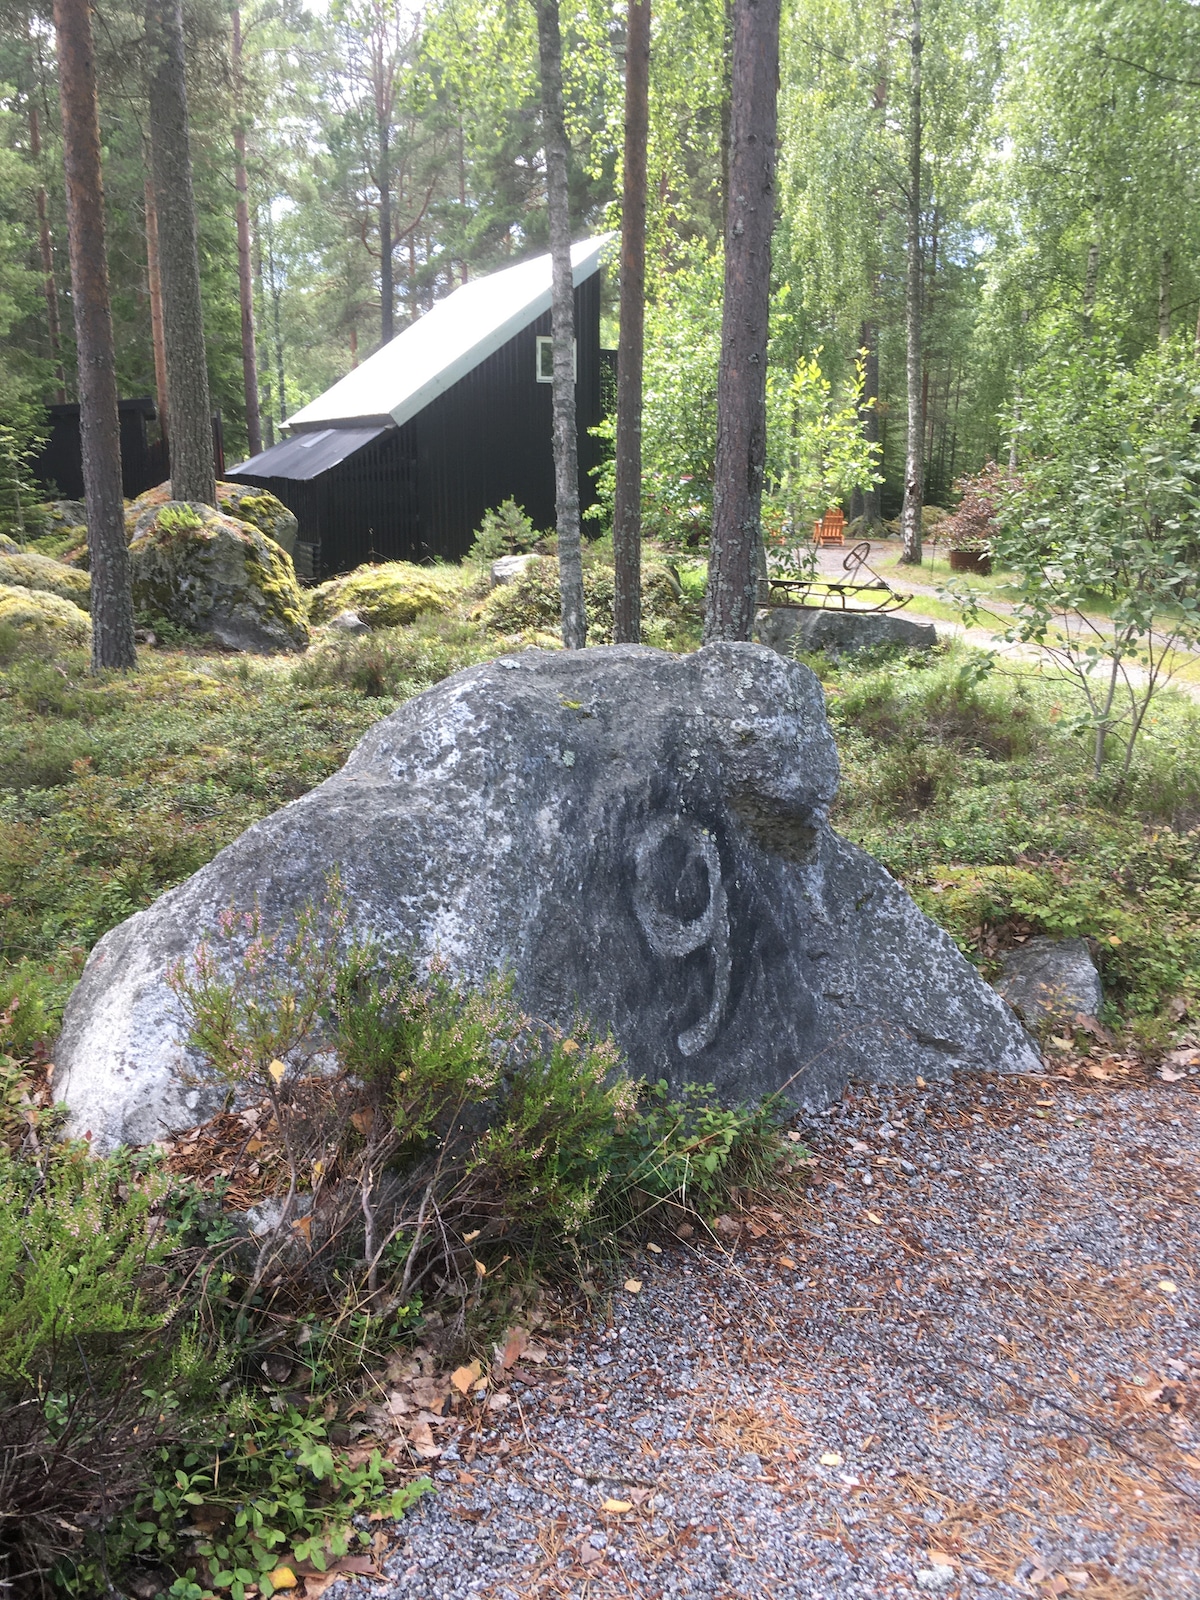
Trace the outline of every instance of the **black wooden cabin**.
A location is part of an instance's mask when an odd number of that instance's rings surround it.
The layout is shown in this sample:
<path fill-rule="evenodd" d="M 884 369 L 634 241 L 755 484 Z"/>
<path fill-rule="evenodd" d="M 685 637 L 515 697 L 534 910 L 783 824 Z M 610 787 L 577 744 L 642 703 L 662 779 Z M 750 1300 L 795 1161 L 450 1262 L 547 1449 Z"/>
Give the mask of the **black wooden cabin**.
<path fill-rule="evenodd" d="M 555 526 L 555 497 L 549 369 L 549 256 L 545 256 L 460 288 L 290 421 L 291 436 L 225 474 L 230 480 L 270 490 L 296 514 L 299 524 L 298 568 L 304 576 L 323 577 L 375 560 L 461 559 L 486 511 L 510 497 L 522 505 L 538 529 Z M 609 352 L 600 350 L 600 265 L 604 239 L 575 246 L 576 397 L 581 501 L 587 507 L 595 500 L 592 471 L 601 459 L 602 445 L 588 431 L 602 420 Z"/>

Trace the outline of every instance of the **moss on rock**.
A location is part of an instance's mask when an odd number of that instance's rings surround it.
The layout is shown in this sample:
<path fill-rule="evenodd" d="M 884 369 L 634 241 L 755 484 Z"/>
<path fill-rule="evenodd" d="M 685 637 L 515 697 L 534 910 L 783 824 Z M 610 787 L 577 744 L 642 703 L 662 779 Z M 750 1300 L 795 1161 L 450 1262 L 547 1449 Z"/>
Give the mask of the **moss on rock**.
<path fill-rule="evenodd" d="M 70 500 L 59 500 L 38 505 L 29 515 L 26 548 L 75 566 L 86 568 L 86 549 L 87 543 L 86 512 L 83 502 Z M 79 561 L 72 558 L 81 546 L 84 553 L 84 559 Z"/>
<path fill-rule="evenodd" d="M 86 573 L 35 551 L 18 551 L 14 553 L 0 551 L 0 585 L 21 587 L 53 594 L 70 601 L 85 611 L 90 609 L 90 579 Z"/>
<path fill-rule="evenodd" d="M 91 636 L 91 623 L 87 613 L 71 601 L 51 592 L 0 583 L 0 625 L 37 635 L 52 637 L 60 642 L 75 645 L 89 645 Z"/>
<path fill-rule="evenodd" d="M 304 650 L 309 640 L 302 596 L 289 555 L 259 530 L 200 503 L 168 501 L 157 508 L 148 508 L 138 517 L 140 531 L 130 547 L 135 609 L 196 632 L 211 634 L 230 649 L 265 652 Z"/>
<path fill-rule="evenodd" d="M 514 581 L 497 588 L 483 603 L 478 614 L 488 628 L 501 633 L 524 633 L 530 630 L 558 630 L 562 611 L 557 561 L 543 556 L 531 562 Z M 692 620 L 678 579 L 668 566 L 652 562 L 643 567 L 641 585 L 643 625 L 669 635 L 686 628 Z M 584 567 L 584 586 L 589 644 L 611 643 L 615 581 L 613 568 L 593 562 Z"/>
<path fill-rule="evenodd" d="M 299 524 L 294 515 L 278 498 L 266 491 L 220 480 L 217 485 L 218 509 L 227 516 L 251 525 L 285 550 L 289 557 L 294 556 Z M 152 524 L 154 515 L 172 500 L 171 485 L 168 481 L 146 491 L 134 500 L 126 503 L 125 520 L 127 537 L 131 542 Z"/>
<path fill-rule="evenodd" d="M 9 554 L 20 554 L 22 550 L 22 546 L 13 539 L 0 531 L 0 555 Z"/>
<path fill-rule="evenodd" d="M 309 614 L 312 623 L 324 623 L 345 610 L 355 610 L 371 628 L 407 625 L 424 613 L 446 612 L 463 594 L 463 579 L 457 569 L 419 566 L 402 561 L 376 565 L 367 565 L 322 584 L 310 595 Z"/>

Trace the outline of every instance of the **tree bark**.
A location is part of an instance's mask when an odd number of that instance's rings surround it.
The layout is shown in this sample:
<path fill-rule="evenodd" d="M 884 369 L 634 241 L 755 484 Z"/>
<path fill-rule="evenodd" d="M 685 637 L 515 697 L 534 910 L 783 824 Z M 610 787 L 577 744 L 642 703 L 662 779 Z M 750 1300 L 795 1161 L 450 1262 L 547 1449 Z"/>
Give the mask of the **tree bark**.
<path fill-rule="evenodd" d="M 1083 325 L 1085 334 L 1091 334 L 1097 289 L 1100 247 L 1098 240 L 1093 240 L 1088 247 L 1086 262 L 1083 307 Z"/>
<path fill-rule="evenodd" d="M 380 109 L 377 116 L 379 139 L 379 223 L 381 275 L 381 343 L 390 342 L 394 335 L 394 276 L 391 195 L 390 132 L 388 119 Z"/>
<path fill-rule="evenodd" d="M 1169 344 L 1171 337 L 1171 308 L 1172 254 L 1169 248 L 1161 251 L 1158 299 L 1158 338 L 1161 345 Z"/>
<path fill-rule="evenodd" d="M 152 177 L 148 170 L 144 182 L 145 224 L 148 287 L 151 316 L 152 343 L 155 371 L 156 397 L 160 435 L 169 443 L 168 387 L 163 319 L 162 289 L 159 256 L 157 210 Z"/>
<path fill-rule="evenodd" d="M 244 101 L 241 66 L 242 54 L 240 11 L 235 8 L 232 15 L 232 52 L 237 108 L 237 120 L 234 131 L 236 216 L 242 358 L 248 453 L 252 458 L 262 450 L 254 310 L 252 260 L 246 164 L 246 138 L 244 122 Z"/>
<path fill-rule="evenodd" d="M 774 223 L 780 0 L 735 0 L 732 81 L 731 138 L 725 256 L 721 356 L 719 370 L 713 522 L 706 601 L 705 640 L 749 640 L 754 617 L 761 535 L 761 504 L 766 452 L 766 377 L 772 232 Z"/>
<path fill-rule="evenodd" d="M 613 639 L 618 643 L 640 641 L 641 613 L 640 579 L 642 450 L 641 445 L 644 338 L 646 202 L 651 0 L 629 0 L 627 16 L 624 161 L 616 438 L 616 475 L 613 533 L 615 579 Z"/>
<path fill-rule="evenodd" d="M 149 114 L 153 178 L 157 211 L 168 387 L 172 494 L 177 499 L 216 504 L 213 440 L 202 311 L 195 211 L 190 157 L 181 0 L 147 0 L 145 13 L 149 76 Z"/>
<path fill-rule="evenodd" d="M 910 0 L 913 22 L 910 38 L 911 66 L 909 97 L 907 227 L 907 262 L 905 303 L 906 333 L 907 425 L 905 481 L 901 520 L 902 549 L 901 562 L 919 564 L 922 558 L 922 513 L 924 490 L 922 379 L 923 354 L 922 305 L 921 172 L 922 138 L 921 74 L 922 62 L 922 0 Z"/>
<path fill-rule="evenodd" d="M 871 448 L 873 465 L 877 457 L 880 440 L 880 424 L 878 411 L 879 375 L 878 326 L 872 321 L 863 322 L 861 330 L 861 347 L 863 351 L 863 387 L 859 411 L 860 423 L 864 437 Z M 873 534 L 881 522 L 880 498 L 878 485 L 874 484 L 862 491 L 861 514 L 867 525 L 867 534 Z"/>
<path fill-rule="evenodd" d="M 126 669 L 136 665 L 130 566 L 124 526 L 117 385 L 107 265 L 98 103 L 89 0 L 54 0 L 54 18 L 57 40 L 72 291 L 77 346 L 81 439 L 91 578 L 92 669 Z"/>
<path fill-rule="evenodd" d="M 35 199 L 38 222 L 39 242 L 43 279 L 43 292 L 46 303 L 48 342 L 56 379 L 56 400 L 63 403 L 66 399 L 66 381 L 62 358 L 61 331 L 57 286 L 54 266 L 53 243 L 48 216 L 46 187 L 40 180 L 41 159 L 42 151 L 38 108 L 31 102 L 29 106 L 29 116 L 31 155 L 38 177 Z"/>
<path fill-rule="evenodd" d="M 585 647 L 587 621 L 584 599 L 574 371 L 574 297 L 569 217 L 568 152 L 563 105 L 561 47 L 558 0 L 535 0 L 537 12 L 549 226 L 552 264 L 553 435 L 556 493 L 556 518 L 563 643 L 568 650 Z"/>

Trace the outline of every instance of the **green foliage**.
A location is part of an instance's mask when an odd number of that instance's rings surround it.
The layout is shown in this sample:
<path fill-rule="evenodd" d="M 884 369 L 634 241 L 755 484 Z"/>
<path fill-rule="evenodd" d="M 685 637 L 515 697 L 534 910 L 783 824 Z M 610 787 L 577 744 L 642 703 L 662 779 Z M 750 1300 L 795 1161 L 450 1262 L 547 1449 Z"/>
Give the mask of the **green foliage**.
<path fill-rule="evenodd" d="M 313 646 L 292 674 L 294 685 L 314 689 L 344 689 L 384 703 L 376 708 L 381 713 L 457 671 L 495 655 L 497 646 L 484 635 L 479 626 L 431 611 L 418 618 L 409 628 L 376 630 L 365 636 L 347 636 L 324 640 Z"/>
<path fill-rule="evenodd" d="M 556 632 L 561 612 L 558 565 L 545 556 L 530 563 L 516 579 L 495 589 L 483 604 L 479 612 L 489 629 L 506 635 L 531 631 Z M 698 614 L 693 602 L 689 602 L 673 567 L 647 559 L 643 564 L 641 577 L 643 642 L 667 648 L 686 646 L 698 631 Z M 584 564 L 584 592 L 590 644 L 611 643 L 615 579 L 612 567 L 593 557 Z"/>
<path fill-rule="evenodd" d="M 309 594 L 309 617 L 314 624 L 326 622 L 346 609 L 355 610 L 370 627 L 388 628 L 410 624 L 423 614 L 445 612 L 462 593 L 462 577 L 456 568 L 419 566 L 404 562 L 389 562 L 377 565 L 367 565 L 324 583 Z"/>
<path fill-rule="evenodd" d="M 161 1446 L 149 1475 L 150 1482 L 108 1534 L 108 1562 L 148 1561 L 180 1574 L 172 1593 L 182 1595 L 181 1584 L 242 1600 L 252 1584 L 267 1598 L 275 1592 L 270 1574 L 282 1565 L 309 1561 L 319 1572 L 355 1547 L 370 1546 L 372 1534 L 354 1527 L 353 1517 L 367 1511 L 396 1519 L 433 1487 L 428 1479 L 412 1480 L 398 1487 L 389 1486 L 378 1450 L 354 1467 L 330 1443 L 327 1425 L 319 1415 L 303 1415 L 292 1407 L 279 1414 L 243 1393 L 231 1408 L 226 1428 L 202 1446 Z"/>
<path fill-rule="evenodd" d="M 534 528 L 523 508 L 510 498 L 486 512 L 473 540 L 467 559 L 478 564 L 485 565 L 505 556 L 531 552 L 543 537 Z"/>
<path fill-rule="evenodd" d="M 167 502 L 157 516 L 155 522 L 158 529 L 167 535 L 191 534 L 205 527 L 204 518 L 187 502 Z"/>

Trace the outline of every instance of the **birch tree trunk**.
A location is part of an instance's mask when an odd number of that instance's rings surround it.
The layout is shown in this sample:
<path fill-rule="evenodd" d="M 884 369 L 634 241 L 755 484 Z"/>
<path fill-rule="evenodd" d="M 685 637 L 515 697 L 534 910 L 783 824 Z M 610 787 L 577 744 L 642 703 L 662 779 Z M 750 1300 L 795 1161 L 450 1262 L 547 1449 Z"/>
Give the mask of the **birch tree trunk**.
<path fill-rule="evenodd" d="M 232 52 L 235 94 L 237 98 L 237 119 L 234 132 L 235 166 L 236 219 L 243 381 L 249 456 L 254 457 L 262 450 L 254 310 L 252 259 L 246 164 L 246 142 L 242 72 L 242 48 L 240 11 L 235 8 L 232 15 Z"/>
<path fill-rule="evenodd" d="M 124 524 L 117 387 L 106 250 L 101 153 L 94 52 L 89 0 L 54 0 L 54 15 L 57 43 L 73 307 L 77 345 L 80 421 L 92 598 L 92 670 L 132 668 L 136 663 L 130 567 Z"/>
<path fill-rule="evenodd" d="M 640 580 L 642 451 L 641 447 L 645 287 L 645 243 L 651 0 L 628 0 L 626 43 L 625 126 L 616 434 L 616 474 L 613 533 L 615 579 L 613 639 L 618 643 L 640 641 L 641 609 Z"/>
<path fill-rule="evenodd" d="M 587 622 L 583 589 L 574 367 L 574 297 L 570 233 L 567 146 L 563 105 L 561 47 L 558 0 L 535 0 L 537 13 L 550 242 L 552 262 L 553 435 L 556 493 L 556 518 L 563 644 L 567 650 L 585 647 Z"/>
<path fill-rule="evenodd" d="M 706 601 L 705 640 L 749 640 L 753 623 L 761 546 L 761 504 L 766 452 L 766 377 L 772 231 L 774 221 L 780 0 L 735 0 L 733 19 L 732 103 L 721 353 L 719 372 L 713 522 Z"/>
<path fill-rule="evenodd" d="M 379 212 L 381 315 L 381 344 L 389 343 L 394 335 L 394 249 L 391 198 L 391 181 L 390 120 L 381 108 L 377 110 L 379 145 Z"/>
<path fill-rule="evenodd" d="M 1171 338 L 1171 296 L 1172 274 L 1172 254 L 1169 248 L 1163 250 L 1161 254 L 1158 299 L 1158 337 L 1160 344 L 1167 345 Z"/>
<path fill-rule="evenodd" d="M 195 211 L 190 157 L 181 0 L 147 0 L 145 12 L 152 164 L 156 206 L 168 385 L 172 495 L 177 499 L 216 504 L 213 440 L 201 299 Z"/>
<path fill-rule="evenodd" d="M 906 214 L 907 256 L 905 305 L 906 339 L 907 421 L 905 482 L 901 521 L 902 549 L 900 560 L 905 563 L 920 564 L 922 557 L 922 513 L 924 494 L 924 414 L 922 402 L 923 351 L 922 320 L 921 158 L 922 146 L 921 68 L 922 64 L 922 0 L 910 0 L 912 15 L 910 50 L 908 185 Z"/>

